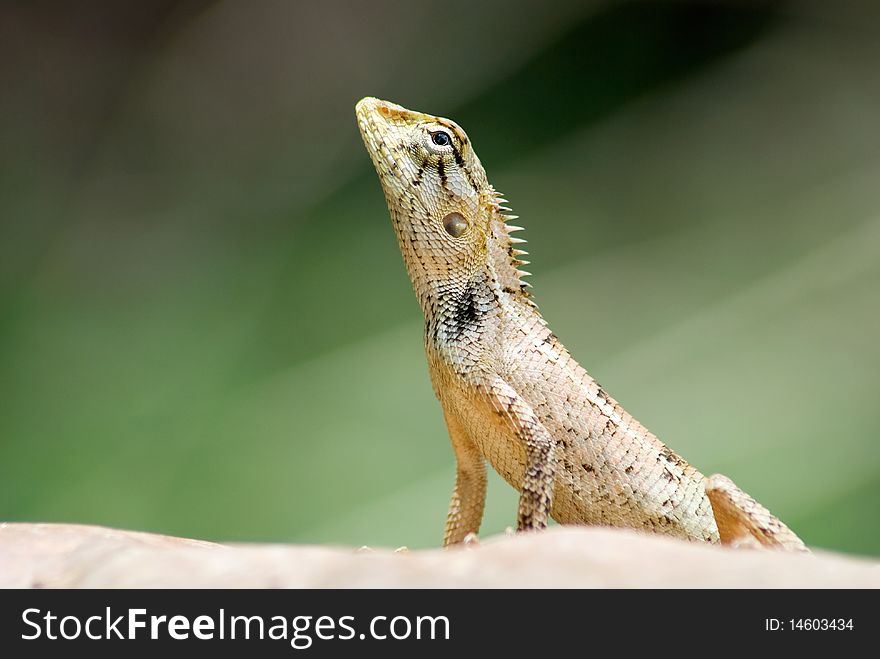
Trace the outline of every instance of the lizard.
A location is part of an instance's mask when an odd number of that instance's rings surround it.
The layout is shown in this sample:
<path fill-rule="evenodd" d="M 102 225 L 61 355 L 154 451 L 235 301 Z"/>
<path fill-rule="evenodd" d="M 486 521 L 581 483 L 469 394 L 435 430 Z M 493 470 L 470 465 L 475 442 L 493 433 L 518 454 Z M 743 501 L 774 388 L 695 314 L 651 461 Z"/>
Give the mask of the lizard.
<path fill-rule="evenodd" d="M 624 527 L 707 543 L 807 551 L 803 542 L 783 523 L 723 475 L 704 476 L 625 411 L 567 351 L 538 310 L 522 267 L 528 264 L 507 200 L 493 188 L 466 132 L 453 121 L 368 96 L 355 105 L 360 134 L 380 180 L 404 263 L 424 317 L 424 344 L 433 391 L 440 402 L 456 460 L 455 484 L 445 525 L 444 547 L 476 538 L 483 516 L 487 486 L 486 462 L 519 492 L 516 531 L 545 529 L 550 517 L 560 523 Z"/>

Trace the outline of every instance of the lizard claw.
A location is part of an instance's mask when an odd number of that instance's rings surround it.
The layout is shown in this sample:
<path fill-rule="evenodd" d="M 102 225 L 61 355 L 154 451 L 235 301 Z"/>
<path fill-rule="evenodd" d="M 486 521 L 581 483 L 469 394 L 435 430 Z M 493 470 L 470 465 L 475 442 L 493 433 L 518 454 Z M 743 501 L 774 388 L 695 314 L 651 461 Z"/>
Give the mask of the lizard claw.
<path fill-rule="evenodd" d="M 479 539 L 476 533 L 471 532 L 466 535 L 463 540 L 462 544 L 467 547 L 475 547 L 479 545 Z"/>

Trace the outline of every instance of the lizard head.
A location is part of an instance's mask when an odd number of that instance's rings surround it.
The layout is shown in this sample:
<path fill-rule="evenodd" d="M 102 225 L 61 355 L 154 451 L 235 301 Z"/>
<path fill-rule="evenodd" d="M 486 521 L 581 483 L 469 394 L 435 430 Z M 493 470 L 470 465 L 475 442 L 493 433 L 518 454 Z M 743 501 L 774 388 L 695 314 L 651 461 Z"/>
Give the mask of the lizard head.
<path fill-rule="evenodd" d="M 504 201 L 488 182 L 485 172 L 465 132 L 452 120 L 409 110 L 389 102 L 367 96 L 356 105 L 356 114 L 361 134 L 379 177 L 407 268 L 420 299 L 437 296 L 438 292 L 461 289 L 485 273 L 507 291 L 526 296 L 517 266 L 525 262 L 517 260 L 524 252 L 516 248 L 516 243 L 525 242 L 508 234 L 519 228 L 507 225 L 505 221 L 515 217 L 502 215 Z"/>

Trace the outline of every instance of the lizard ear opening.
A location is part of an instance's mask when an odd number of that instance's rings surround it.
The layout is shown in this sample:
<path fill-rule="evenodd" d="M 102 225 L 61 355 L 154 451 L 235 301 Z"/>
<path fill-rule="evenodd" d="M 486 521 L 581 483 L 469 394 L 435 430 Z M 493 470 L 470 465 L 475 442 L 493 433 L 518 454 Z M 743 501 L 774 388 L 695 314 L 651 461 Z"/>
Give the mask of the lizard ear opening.
<path fill-rule="evenodd" d="M 461 237 L 464 234 L 468 227 L 468 222 L 462 214 L 457 212 L 452 212 L 445 216 L 442 221 L 444 228 L 448 234 L 455 238 Z"/>

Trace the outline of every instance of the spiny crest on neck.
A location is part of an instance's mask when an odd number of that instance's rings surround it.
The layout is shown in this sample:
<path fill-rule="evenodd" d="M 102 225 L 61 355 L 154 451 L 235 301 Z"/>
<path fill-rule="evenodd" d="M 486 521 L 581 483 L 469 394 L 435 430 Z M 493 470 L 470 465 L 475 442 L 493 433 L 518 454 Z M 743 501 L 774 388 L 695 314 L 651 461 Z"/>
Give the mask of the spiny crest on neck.
<path fill-rule="evenodd" d="M 519 218 L 512 213 L 512 209 L 507 206 L 508 200 L 489 184 L 490 200 L 489 199 L 491 235 L 489 254 L 499 283 L 504 291 L 521 299 L 531 306 L 536 307 L 529 291 L 531 284 L 523 278 L 532 274 L 519 268 L 530 263 L 522 258 L 529 253 L 521 247 L 526 243 L 525 239 L 514 236 L 515 232 L 522 231 L 523 227 L 510 224 Z"/>

